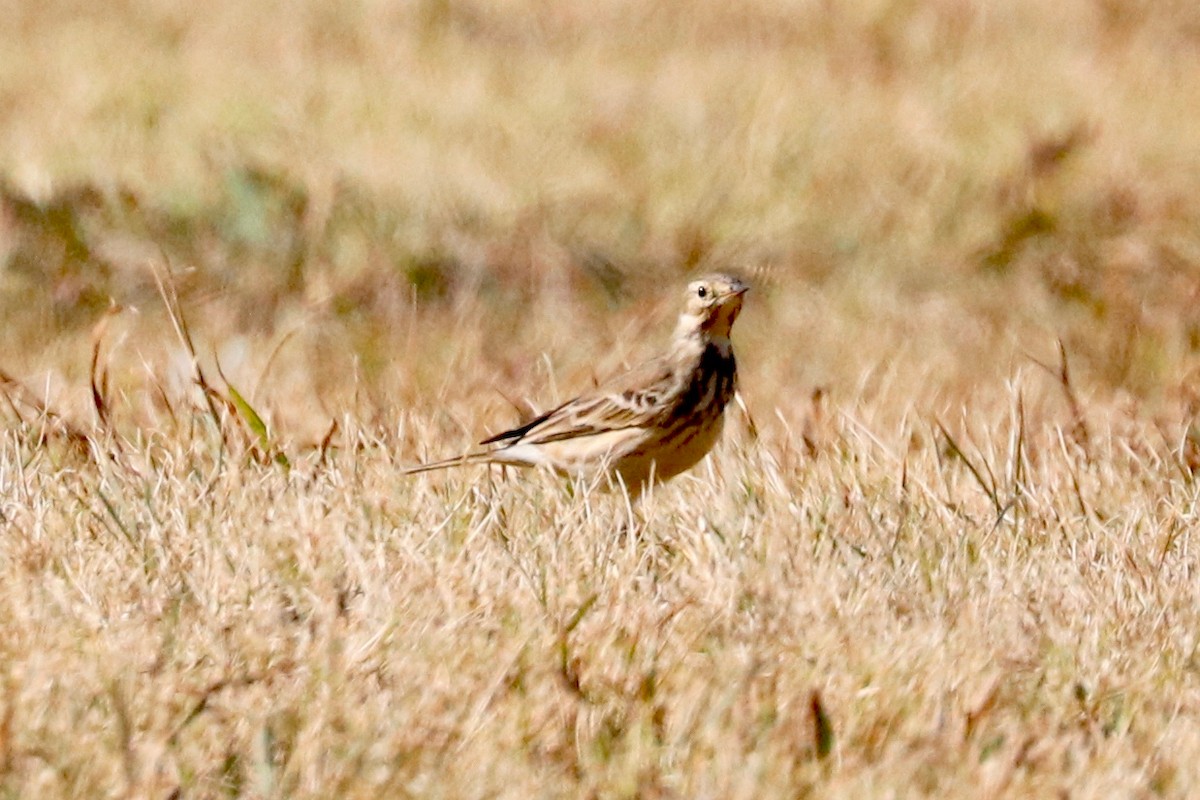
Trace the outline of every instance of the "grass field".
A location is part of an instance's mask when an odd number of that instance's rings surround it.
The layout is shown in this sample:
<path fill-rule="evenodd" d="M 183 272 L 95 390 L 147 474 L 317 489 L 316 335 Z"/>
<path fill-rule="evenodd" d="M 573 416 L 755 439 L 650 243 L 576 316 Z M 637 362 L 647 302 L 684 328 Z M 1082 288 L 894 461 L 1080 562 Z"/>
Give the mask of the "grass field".
<path fill-rule="evenodd" d="M 973 3 L 960 0 L 565 2 L 457 0 L 257 3 L 132 0 L 92 5 L 18 0 L 0 5 L 0 789 L 2 797 L 593 797 L 597 798 L 1192 797 L 1200 793 L 1200 587 L 1195 530 L 1200 517 L 1200 7 L 1182 0 Z M 734 335 L 748 417 L 736 411 L 714 456 L 630 510 L 619 498 L 542 476 L 473 468 L 406 479 L 402 466 L 461 448 L 663 347 L 686 277 L 708 269 L 738 270 L 755 286 Z"/>

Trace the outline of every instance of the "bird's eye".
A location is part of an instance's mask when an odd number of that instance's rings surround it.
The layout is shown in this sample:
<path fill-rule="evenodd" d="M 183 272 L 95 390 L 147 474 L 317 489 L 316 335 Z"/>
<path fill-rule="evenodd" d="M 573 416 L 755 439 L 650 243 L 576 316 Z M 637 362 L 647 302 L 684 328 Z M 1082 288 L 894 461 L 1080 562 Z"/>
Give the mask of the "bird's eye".
<path fill-rule="evenodd" d="M 702 299 L 706 297 L 708 293 L 707 288 L 701 285 L 697 290 L 697 295 Z"/>

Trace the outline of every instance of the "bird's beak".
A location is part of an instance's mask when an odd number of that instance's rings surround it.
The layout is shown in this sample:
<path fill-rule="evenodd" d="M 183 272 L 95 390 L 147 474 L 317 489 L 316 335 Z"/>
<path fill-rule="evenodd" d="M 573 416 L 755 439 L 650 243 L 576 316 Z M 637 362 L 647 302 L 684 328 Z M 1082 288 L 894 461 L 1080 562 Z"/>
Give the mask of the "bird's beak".
<path fill-rule="evenodd" d="M 730 287 L 729 294 L 732 296 L 740 296 L 745 294 L 750 288 L 747 284 L 739 280 L 735 280 L 733 284 Z"/>

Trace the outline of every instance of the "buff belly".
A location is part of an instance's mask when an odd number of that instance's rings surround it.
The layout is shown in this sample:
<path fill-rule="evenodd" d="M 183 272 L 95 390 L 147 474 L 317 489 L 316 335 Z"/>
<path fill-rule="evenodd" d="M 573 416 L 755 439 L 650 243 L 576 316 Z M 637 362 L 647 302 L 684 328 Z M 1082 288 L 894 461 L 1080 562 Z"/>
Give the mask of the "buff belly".
<path fill-rule="evenodd" d="M 676 442 L 668 442 L 663 446 L 647 448 L 654 456 L 640 449 L 614 461 L 614 468 L 620 475 L 627 487 L 640 487 L 649 483 L 652 477 L 655 482 L 664 482 L 689 469 L 699 462 L 709 453 L 721 434 L 723 426 L 723 416 L 717 416 L 711 423 L 695 428 Z"/>

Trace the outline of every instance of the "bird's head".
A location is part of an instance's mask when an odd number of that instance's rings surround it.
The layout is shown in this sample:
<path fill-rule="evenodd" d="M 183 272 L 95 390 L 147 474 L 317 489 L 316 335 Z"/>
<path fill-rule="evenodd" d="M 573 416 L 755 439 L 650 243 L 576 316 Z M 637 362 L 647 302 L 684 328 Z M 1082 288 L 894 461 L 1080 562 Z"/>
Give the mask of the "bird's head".
<path fill-rule="evenodd" d="M 679 333 L 687 335 L 699 334 L 710 337 L 728 337 L 732 326 L 742 308 L 744 296 L 749 287 L 740 279 L 722 274 L 715 274 L 698 279 L 688 284 L 685 297 L 685 308 L 679 320 Z"/>

